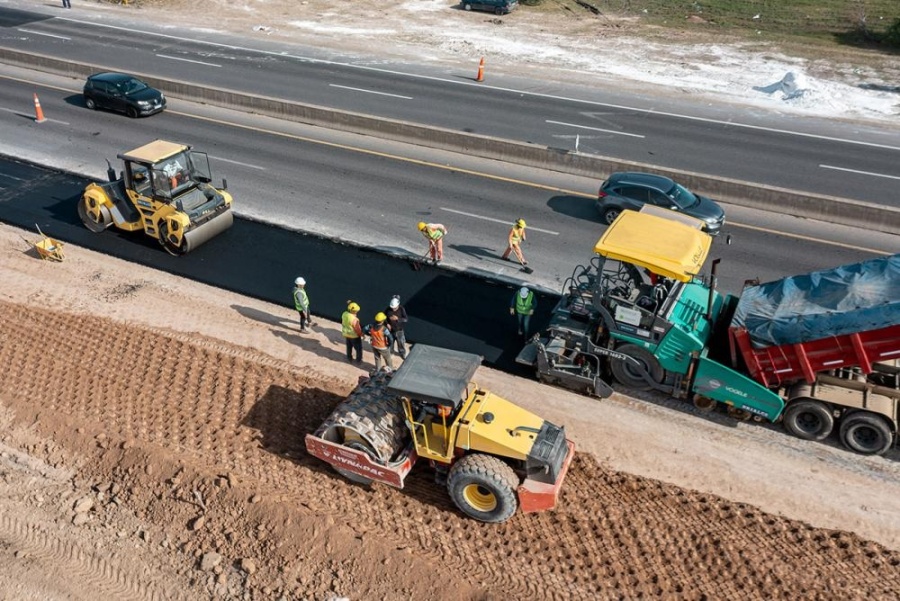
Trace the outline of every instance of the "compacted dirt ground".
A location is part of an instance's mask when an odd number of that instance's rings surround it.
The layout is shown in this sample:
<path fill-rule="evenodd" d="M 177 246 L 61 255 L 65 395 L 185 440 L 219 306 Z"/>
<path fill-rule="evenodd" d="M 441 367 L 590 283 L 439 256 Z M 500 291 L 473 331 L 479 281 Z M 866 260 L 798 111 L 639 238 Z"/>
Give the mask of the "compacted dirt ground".
<path fill-rule="evenodd" d="M 660 406 L 619 399 L 605 404 L 483 369 L 478 381 L 559 422 L 564 421 L 579 448 L 556 511 L 518 516 L 498 527 L 463 518 L 424 466 L 415 470 L 405 490 L 353 485 L 304 452 L 303 435 L 314 430 L 365 372 L 321 356 L 340 350 L 337 324 L 321 323 L 313 334 L 300 336 L 289 308 L 268 305 L 70 246 L 63 264 L 39 261 L 26 241 L 35 236 L 0 224 L 0 366 L 0 599 L 552 599 L 657 598 L 718 599 L 892 599 L 900 588 L 900 526 L 897 519 L 897 464 L 893 458 L 858 458 L 827 446 L 806 444 L 765 428 L 707 421 Z M 610 418 L 609 406 L 630 413 L 629 422 L 644 435 L 603 435 L 583 426 Z M 735 471 L 707 458 L 724 441 L 770 476 Z M 616 462 L 644 473 L 672 464 L 671 483 L 621 471 Z M 620 460 L 595 437 L 632 449 Z M 819 498 L 819 502 L 784 503 L 796 491 L 796 499 Z"/>

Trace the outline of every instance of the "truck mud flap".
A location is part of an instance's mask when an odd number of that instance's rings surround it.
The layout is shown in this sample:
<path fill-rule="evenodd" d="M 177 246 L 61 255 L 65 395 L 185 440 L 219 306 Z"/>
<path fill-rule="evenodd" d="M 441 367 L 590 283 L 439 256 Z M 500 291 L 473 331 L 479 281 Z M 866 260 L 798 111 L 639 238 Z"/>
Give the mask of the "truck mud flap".
<path fill-rule="evenodd" d="M 185 233 L 183 247 L 185 252 L 190 252 L 206 242 L 230 228 L 233 224 L 233 212 L 229 209 L 220 215 L 201 225 L 190 230 Z"/>
<path fill-rule="evenodd" d="M 568 451 L 556 482 L 551 484 L 526 478 L 517 490 L 520 508 L 523 513 L 528 513 L 549 510 L 555 508 L 562 485 L 575 452 L 575 444 L 567 438 L 566 442 Z"/>
<path fill-rule="evenodd" d="M 693 384 L 693 391 L 703 396 L 735 407 L 774 422 L 780 415 L 785 405 L 784 400 L 777 394 L 748 377 L 706 357 L 699 357 Z"/>
<path fill-rule="evenodd" d="M 339 469 L 349 471 L 369 479 L 402 489 L 405 478 L 411 470 L 417 458 L 416 452 L 412 450 L 399 461 L 387 466 L 376 462 L 364 451 L 352 449 L 342 445 L 328 441 L 313 434 L 307 434 L 305 438 L 307 451 L 312 455 Z"/>

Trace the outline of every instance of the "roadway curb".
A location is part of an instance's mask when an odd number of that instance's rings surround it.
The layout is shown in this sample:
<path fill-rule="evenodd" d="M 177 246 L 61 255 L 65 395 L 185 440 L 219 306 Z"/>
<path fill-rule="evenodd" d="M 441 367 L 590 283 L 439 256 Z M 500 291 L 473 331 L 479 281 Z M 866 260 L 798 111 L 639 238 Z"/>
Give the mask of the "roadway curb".
<path fill-rule="evenodd" d="M 603 179 L 614 171 L 649 171 L 669 176 L 693 190 L 726 203 L 745 207 L 900 235 L 900 210 L 860 201 L 754 184 L 742 181 L 662 168 L 652 165 L 593 155 L 587 155 L 549 147 L 382 118 L 262 96 L 258 96 L 140 74 L 145 81 L 169 95 L 185 100 L 249 112 L 326 128 L 379 137 L 391 140 L 582 176 Z M 80 78 L 99 71 L 116 69 L 4 48 L 0 48 L 0 62 L 19 67 L 35 69 L 59 75 Z"/>

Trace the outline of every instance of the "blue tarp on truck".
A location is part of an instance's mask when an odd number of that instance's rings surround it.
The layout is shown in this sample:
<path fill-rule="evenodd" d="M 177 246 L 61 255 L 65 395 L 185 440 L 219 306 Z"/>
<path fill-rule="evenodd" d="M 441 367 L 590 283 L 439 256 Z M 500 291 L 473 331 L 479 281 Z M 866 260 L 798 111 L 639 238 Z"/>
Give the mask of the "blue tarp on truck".
<path fill-rule="evenodd" d="M 796 276 L 745 288 L 740 298 L 730 326 L 746 328 L 755 347 L 761 347 L 800 343 L 830 337 L 883 328 L 900 323 L 900 253 L 858 263 Z"/>

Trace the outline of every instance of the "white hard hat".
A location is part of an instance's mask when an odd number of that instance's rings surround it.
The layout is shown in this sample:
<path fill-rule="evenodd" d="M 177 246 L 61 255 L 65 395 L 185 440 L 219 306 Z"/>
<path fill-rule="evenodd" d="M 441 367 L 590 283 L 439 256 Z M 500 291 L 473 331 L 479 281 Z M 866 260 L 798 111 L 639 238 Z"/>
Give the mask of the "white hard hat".
<path fill-rule="evenodd" d="M 529 290 L 526 286 L 524 286 L 520 288 L 519 292 L 520 296 L 524 299 L 528 296 Z"/>
<path fill-rule="evenodd" d="M 295 279 L 295 285 L 299 286 L 303 286 L 307 283 L 303 277 L 299 277 Z"/>
<path fill-rule="evenodd" d="M 400 303 L 400 299 L 399 296 L 393 296 L 389 304 L 390 307 L 395 309 L 395 308 L 399 307 Z"/>

